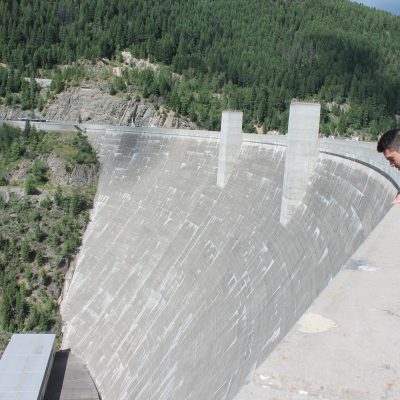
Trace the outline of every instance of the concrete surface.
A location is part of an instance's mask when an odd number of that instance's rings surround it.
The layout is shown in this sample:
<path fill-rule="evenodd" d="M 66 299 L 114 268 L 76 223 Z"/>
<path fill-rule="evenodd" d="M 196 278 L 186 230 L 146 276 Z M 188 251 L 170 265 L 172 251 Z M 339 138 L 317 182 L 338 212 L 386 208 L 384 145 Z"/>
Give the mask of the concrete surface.
<path fill-rule="evenodd" d="M 285 228 L 279 223 L 285 149 L 281 146 L 262 143 L 268 141 L 284 144 L 285 139 L 251 136 L 252 142 L 245 141 L 227 184 L 223 189 L 217 187 L 218 141 L 212 133 L 202 138 L 200 134 L 157 130 L 139 130 L 106 129 L 85 127 L 90 139 L 100 152 L 101 174 L 91 222 L 86 232 L 74 277 L 62 307 L 65 326 L 64 347 L 73 349 L 87 364 L 104 400 L 141 399 L 202 400 L 233 399 L 255 368 L 262 363 L 388 211 L 396 190 L 388 180 L 375 170 L 343 158 L 321 153 L 302 202 Z M 348 157 L 352 152 L 352 145 L 341 147 L 333 143 L 330 149 Z M 317 318 L 317 325 L 330 326 L 330 322 Z M 368 161 L 380 165 L 379 154 Z"/>
<path fill-rule="evenodd" d="M 236 111 L 224 111 L 222 114 L 221 127 L 221 131 L 219 147 L 218 163 L 217 184 L 220 188 L 224 188 L 232 172 L 240 152 L 242 141 L 242 129 L 243 113 Z"/>
<path fill-rule="evenodd" d="M 13 334 L 0 360 L 0 400 L 37 400 L 43 397 L 52 365 L 54 356 L 55 334 Z"/>
<path fill-rule="evenodd" d="M 90 376 L 79 360 L 68 350 L 64 350 L 56 353 L 53 365 L 44 397 L 44 400 L 99 400 L 97 390 Z"/>
<path fill-rule="evenodd" d="M 283 225 L 287 225 L 301 203 L 306 191 L 311 177 L 318 159 L 319 151 L 319 133 L 320 111 L 321 107 L 319 103 L 309 103 L 292 100 L 290 108 L 286 150 L 284 180 L 283 182 L 282 199 L 280 221 Z"/>
<path fill-rule="evenodd" d="M 152 128 L 143 128 L 119 126 L 87 124 L 77 124 L 73 121 L 69 122 L 47 121 L 49 122 L 31 122 L 31 125 L 37 128 L 49 131 L 54 130 L 68 131 L 77 129 L 83 131 L 102 134 L 108 129 L 115 133 L 126 134 L 135 134 L 158 135 L 178 137 L 186 137 L 208 139 L 219 139 L 221 132 L 199 130 Z M 398 186 L 400 182 L 398 171 L 390 167 L 388 162 L 384 158 L 377 155 L 376 148 L 376 143 L 370 142 L 360 142 L 347 139 L 343 140 L 337 140 L 330 138 L 320 138 L 320 152 L 337 156 L 356 160 L 376 169 L 385 174 Z M 287 139 L 287 135 L 260 135 L 243 133 L 243 140 L 249 143 L 270 144 L 277 146 L 286 146 Z M 0 120 L 0 124 L 5 123 L 18 127 L 24 128 L 26 122 L 20 121 Z"/>
<path fill-rule="evenodd" d="M 399 398 L 398 289 L 396 223 L 399 219 L 399 208 L 390 208 L 390 201 L 398 188 L 399 175 L 376 151 L 373 143 L 321 139 L 319 160 L 302 203 L 286 229 L 279 225 L 279 221 L 285 136 L 243 135 L 245 142 L 230 181 L 223 190 L 215 186 L 219 134 L 215 132 L 128 128 L 80 124 L 101 152 L 102 173 L 91 224 L 86 235 L 72 289 L 63 307 L 67 323 L 64 345 L 72 344 L 87 363 L 100 387 L 104 399 L 232 399 L 239 400 L 284 399 L 361 400 Z M 389 213 L 361 248 L 354 252 L 389 209 Z M 41 129 L 56 129 L 59 123 L 40 124 Z M 330 281 L 329 286 L 307 311 L 309 305 Z M 60 129 L 75 129 L 74 124 L 61 124 Z M 331 280 L 344 263 L 347 267 Z"/>
<path fill-rule="evenodd" d="M 289 400 L 296 399 L 357 400 L 400 399 L 400 347 L 399 343 L 400 323 L 400 301 L 399 288 L 400 276 L 398 224 L 400 220 L 400 205 L 395 205 L 360 248 L 355 252 L 344 268 L 327 288 L 315 301 L 298 323 L 276 348 L 271 355 L 252 375 L 250 383 L 242 388 L 235 400 Z"/>

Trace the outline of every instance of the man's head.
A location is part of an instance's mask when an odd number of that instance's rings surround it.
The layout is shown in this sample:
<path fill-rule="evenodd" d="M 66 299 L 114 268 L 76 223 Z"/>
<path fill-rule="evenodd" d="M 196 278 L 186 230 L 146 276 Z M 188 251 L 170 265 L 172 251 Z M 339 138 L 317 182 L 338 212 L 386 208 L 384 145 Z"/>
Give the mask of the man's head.
<path fill-rule="evenodd" d="M 377 144 L 377 151 L 382 153 L 389 162 L 391 167 L 395 167 L 400 170 L 400 129 L 392 129 L 383 134 L 380 138 Z"/>

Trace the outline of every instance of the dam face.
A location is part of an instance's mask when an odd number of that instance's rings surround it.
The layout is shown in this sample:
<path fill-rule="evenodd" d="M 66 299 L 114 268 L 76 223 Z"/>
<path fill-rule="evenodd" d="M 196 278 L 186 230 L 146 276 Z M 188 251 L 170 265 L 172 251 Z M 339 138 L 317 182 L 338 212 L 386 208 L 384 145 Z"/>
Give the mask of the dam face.
<path fill-rule="evenodd" d="M 238 160 L 224 188 L 217 187 L 218 139 L 113 132 L 87 131 L 101 158 L 101 174 L 91 221 L 86 232 L 73 279 L 62 308 L 65 323 L 64 348 L 70 347 L 88 366 L 104 400 L 140 399 L 145 400 L 204 400 L 233 399 L 250 374 L 267 356 L 387 212 L 394 193 L 393 186 L 380 174 L 358 163 L 321 153 L 302 202 L 285 228 L 279 223 L 286 148 L 260 143 L 243 142 Z"/>

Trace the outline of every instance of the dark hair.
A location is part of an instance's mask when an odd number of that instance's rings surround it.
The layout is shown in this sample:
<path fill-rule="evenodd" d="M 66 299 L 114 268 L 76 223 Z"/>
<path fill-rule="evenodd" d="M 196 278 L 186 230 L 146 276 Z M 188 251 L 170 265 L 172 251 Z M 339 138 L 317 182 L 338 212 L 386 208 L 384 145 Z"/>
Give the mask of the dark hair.
<path fill-rule="evenodd" d="M 388 149 L 392 150 L 399 151 L 400 147 L 400 129 L 396 128 L 388 131 L 383 134 L 378 141 L 377 146 L 377 151 L 381 153 L 386 152 L 384 151 Z"/>

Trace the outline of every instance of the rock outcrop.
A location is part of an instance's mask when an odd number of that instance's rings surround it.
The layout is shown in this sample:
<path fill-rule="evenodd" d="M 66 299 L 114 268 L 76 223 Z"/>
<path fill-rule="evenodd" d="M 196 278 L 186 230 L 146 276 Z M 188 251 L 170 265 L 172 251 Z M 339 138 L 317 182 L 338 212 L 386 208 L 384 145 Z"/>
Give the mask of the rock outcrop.
<path fill-rule="evenodd" d="M 49 169 L 47 170 L 48 178 L 54 185 L 72 185 L 76 186 L 91 185 L 96 185 L 98 178 L 98 165 L 94 164 L 87 165 L 85 164 L 76 164 L 72 166 L 67 163 L 64 159 L 52 153 L 48 155 L 42 156 L 38 159 Z M 4 177 L 10 185 L 21 186 L 27 176 L 31 172 L 33 161 L 31 160 L 22 160 L 9 170 L 4 173 Z"/>
<path fill-rule="evenodd" d="M 46 157 L 43 157 L 42 161 L 48 166 L 49 170 L 48 172 L 50 181 L 58 185 L 71 185 L 76 186 L 93 185 L 97 184 L 98 176 L 99 172 L 98 165 L 94 164 L 76 164 L 72 166 L 68 165 L 62 158 L 54 154 L 51 154 Z"/>
<path fill-rule="evenodd" d="M 0 119 L 37 118 L 49 120 L 65 121 L 88 122 L 96 124 L 109 124 L 127 126 L 135 126 L 191 129 L 195 129 L 197 126 L 185 118 L 181 117 L 177 117 L 173 111 L 166 112 L 163 107 L 159 107 L 145 100 L 139 100 L 131 99 L 122 94 L 111 95 L 109 84 L 105 82 L 86 81 L 80 86 L 71 87 L 56 96 L 56 98 L 48 103 L 41 113 L 28 110 L 23 110 L 0 105 Z"/>
<path fill-rule="evenodd" d="M 99 124 L 109 124 L 127 126 L 154 126 L 168 128 L 182 128 L 189 129 L 195 126 L 186 119 L 174 117 L 174 113 L 167 113 L 162 110 L 158 109 L 150 102 L 137 101 L 129 99 L 120 94 L 114 95 L 109 94 L 109 85 L 106 83 L 95 83 L 91 82 L 79 87 L 72 87 L 59 94 L 56 99 L 43 110 L 46 119 L 55 120 L 63 120 L 89 122 Z"/>
<path fill-rule="evenodd" d="M 17 107 L 13 107 L 7 106 L 0 104 L 0 120 L 14 120 L 22 118 L 32 118 L 30 119 L 39 118 L 41 119 L 44 118 L 41 112 L 33 112 L 30 110 L 22 110 L 21 108 Z"/>
<path fill-rule="evenodd" d="M 162 99 L 159 100 L 157 105 L 145 99 L 141 99 L 132 87 L 128 89 L 129 94 L 122 93 L 110 94 L 110 83 L 102 80 L 101 75 L 110 73 L 117 77 L 122 76 L 123 70 L 133 68 L 139 70 L 149 69 L 155 73 L 161 67 L 146 60 L 137 59 L 128 51 L 120 53 L 123 60 L 122 66 L 113 67 L 109 60 L 104 58 L 95 62 L 82 59 L 73 64 L 99 79 L 93 78 L 89 80 L 81 80 L 78 86 L 70 86 L 51 100 L 48 100 L 46 105 L 42 111 L 34 110 L 22 110 L 19 105 L 11 107 L 0 103 L 0 120 L 13 120 L 23 118 L 76 122 L 89 122 L 95 124 L 110 124 L 123 126 L 177 128 L 188 129 L 198 129 L 197 125 L 182 116 L 176 116 L 174 111 L 166 111 L 162 105 Z M 40 95 L 44 98 L 48 98 L 48 89 L 51 79 L 36 79 L 42 88 Z M 59 68 L 65 71 L 70 65 L 64 65 Z M 178 74 L 173 75 L 180 79 Z"/>

